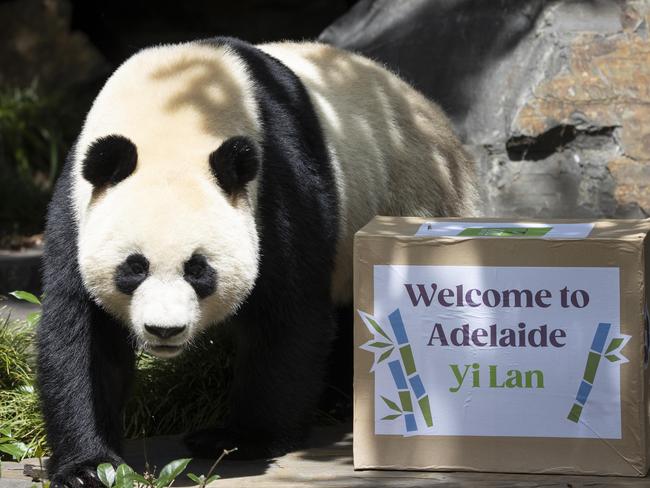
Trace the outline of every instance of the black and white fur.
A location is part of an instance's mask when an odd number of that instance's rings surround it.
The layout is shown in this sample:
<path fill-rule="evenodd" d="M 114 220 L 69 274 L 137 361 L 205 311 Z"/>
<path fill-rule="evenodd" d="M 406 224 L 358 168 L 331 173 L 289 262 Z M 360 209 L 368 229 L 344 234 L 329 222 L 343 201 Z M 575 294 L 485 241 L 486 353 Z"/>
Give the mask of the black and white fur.
<path fill-rule="evenodd" d="M 44 310 L 38 337 L 38 382 L 52 455 L 48 468 L 54 484 L 74 486 L 90 480 L 98 462 L 119 462 L 121 416 L 133 370 L 135 351 L 141 347 L 163 358 L 178 354 L 204 327 L 230 319 L 236 324 L 238 349 L 229 420 L 224 428 L 206 429 L 187 440 L 196 453 L 215 455 L 220 447 L 237 445 L 243 457 L 274 456 L 296 447 L 303 441 L 316 400 L 335 329 L 334 307 L 352 300 L 352 235 L 375 214 L 452 216 L 473 214 L 475 195 L 473 170 L 441 111 L 397 77 L 368 59 L 320 44 L 288 43 L 253 46 L 233 38 L 218 39 L 146 49 L 131 58 L 115 72 L 97 97 L 60 178 L 49 209 L 44 262 Z"/>

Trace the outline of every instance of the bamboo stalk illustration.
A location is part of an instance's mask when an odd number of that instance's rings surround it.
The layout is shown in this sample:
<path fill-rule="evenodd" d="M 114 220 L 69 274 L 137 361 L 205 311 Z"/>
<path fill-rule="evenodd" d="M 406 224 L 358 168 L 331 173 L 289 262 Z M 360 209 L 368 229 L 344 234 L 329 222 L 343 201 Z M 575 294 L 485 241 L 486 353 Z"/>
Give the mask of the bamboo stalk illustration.
<path fill-rule="evenodd" d="M 417 431 L 417 423 L 413 411 L 413 407 L 410 390 L 409 391 L 405 375 L 399 360 L 393 360 L 388 363 L 389 368 L 397 389 L 400 401 L 401 407 L 404 417 L 405 425 L 407 432 Z M 384 399 L 388 405 L 387 399 Z"/>
<path fill-rule="evenodd" d="M 576 399 L 568 415 L 568 420 L 577 423 L 580 419 L 583 410 L 593 386 L 597 370 L 603 355 L 603 351 L 605 344 L 611 325 L 608 323 L 599 323 L 594 336 L 587 360 L 583 377 L 577 392 Z"/>
<path fill-rule="evenodd" d="M 415 397 L 427 427 L 432 427 L 433 425 L 429 399 L 420 377 L 416 369 L 413 354 L 399 309 L 397 309 L 389 315 L 389 321 L 400 350 L 401 364 L 396 360 L 401 370 L 402 364 L 412 391 Z M 414 423 L 416 418 L 413 418 Z"/>

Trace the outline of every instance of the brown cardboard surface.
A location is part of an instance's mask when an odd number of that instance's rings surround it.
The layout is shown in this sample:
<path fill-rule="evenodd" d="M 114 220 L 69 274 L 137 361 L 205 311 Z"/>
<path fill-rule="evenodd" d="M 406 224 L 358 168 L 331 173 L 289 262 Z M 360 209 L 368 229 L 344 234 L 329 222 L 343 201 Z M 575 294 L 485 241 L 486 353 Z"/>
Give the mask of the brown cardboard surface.
<path fill-rule="evenodd" d="M 356 469 L 460 470 L 533 473 L 552 473 L 642 476 L 648 471 L 650 427 L 648 423 L 648 373 L 644 366 L 644 329 L 643 311 L 647 293 L 645 284 L 647 244 L 644 240 L 650 228 L 650 221 L 597 221 L 587 239 L 549 239 L 525 237 L 472 238 L 468 237 L 414 237 L 421 224 L 432 219 L 378 217 L 358 232 L 355 241 L 355 309 L 373 313 L 373 265 L 385 264 L 556 267 L 620 267 L 620 332 L 632 336 L 624 351 L 630 362 L 621 368 L 621 439 L 553 438 L 536 437 L 422 436 L 408 437 L 374 434 L 374 377 L 369 372 L 373 362 L 372 355 L 358 347 L 373 338 L 355 313 L 354 464 Z M 492 218 L 493 222 L 515 222 Z M 484 223 L 490 219 L 475 219 Z M 465 222 L 471 219 L 456 219 Z"/>

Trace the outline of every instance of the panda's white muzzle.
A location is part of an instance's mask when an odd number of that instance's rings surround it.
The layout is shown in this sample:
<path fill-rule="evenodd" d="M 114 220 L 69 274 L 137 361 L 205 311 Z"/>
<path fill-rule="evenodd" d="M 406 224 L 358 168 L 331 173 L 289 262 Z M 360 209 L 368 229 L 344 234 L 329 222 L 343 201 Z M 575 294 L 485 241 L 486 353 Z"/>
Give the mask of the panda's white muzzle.
<path fill-rule="evenodd" d="M 175 276 L 169 277 L 150 276 L 134 291 L 130 307 L 130 316 L 133 329 L 144 348 L 149 352 L 160 357 L 172 357 L 179 354 L 192 336 L 200 318 L 200 309 L 198 299 L 194 290 L 183 278 Z"/>

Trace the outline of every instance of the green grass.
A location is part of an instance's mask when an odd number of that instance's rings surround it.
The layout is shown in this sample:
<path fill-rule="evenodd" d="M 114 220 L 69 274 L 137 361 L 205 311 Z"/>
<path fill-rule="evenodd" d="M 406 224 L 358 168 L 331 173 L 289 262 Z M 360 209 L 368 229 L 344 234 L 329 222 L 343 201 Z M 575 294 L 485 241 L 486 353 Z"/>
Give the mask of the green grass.
<path fill-rule="evenodd" d="M 223 327 L 215 327 L 199 338 L 191 349 L 173 360 L 161 360 L 142 353 L 137 360 L 137 368 L 131 397 L 126 406 L 123 425 L 125 436 L 130 438 L 159 435 L 178 434 L 219 423 L 225 415 L 226 398 L 232 369 L 233 342 Z M 34 387 L 35 376 L 34 357 L 34 337 L 39 318 L 38 314 L 31 315 L 24 322 L 7 318 L 7 313 L 0 310 L 0 352 L 0 427 L 9 428 L 13 438 L 25 443 L 31 450 L 29 456 L 37 453 L 48 454 L 45 438 L 45 430 L 39 407 L 38 397 Z M 319 410 L 315 412 L 317 424 L 328 425 L 339 423 L 345 416 L 346 408 L 336 408 L 330 412 Z M 333 390 L 328 392 L 343 405 L 349 404 L 350 400 L 344 393 Z M 31 301 L 31 294 L 15 295 L 19 299 Z"/>
<path fill-rule="evenodd" d="M 232 351 L 232 345 L 224 333 L 215 328 L 212 332 L 201 337 L 192 349 L 175 359 L 162 361 L 146 354 L 139 355 L 132 395 L 126 407 L 124 418 L 124 429 L 126 437 L 136 437 L 169 434 L 178 434 L 216 423 L 223 418 L 231 360 L 227 351 Z M 10 428 L 13 437 L 30 447 L 32 456 L 36 451 L 48 455 L 45 440 L 45 430 L 34 385 L 35 376 L 33 344 L 37 318 L 32 316 L 30 321 L 19 321 L 9 318 L 0 310 L 0 317 L 4 317 L 0 323 L 0 426 Z"/>
<path fill-rule="evenodd" d="M 0 309 L 0 345 L 0 426 L 11 429 L 12 437 L 23 442 L 34 451 L 45 448 L 45 441 L 44 428 L 39 408 L 38 399 L 33 386 L 34 374 L 33 359 L 34 322 L 13 320 Z"/>
<path fill-rule="evenodd" d="M 15 389 L 21 386 L 30 384 L 34 373 L 31 364 L 31 352 L 34 335 L 34 329 L 25 322 L 21 322 L 13 320 L 6 314 L 2 314 L 0 309 L 0 320 L 0 391 Z"/>
<path fill-rule="evenodd" d="M 134 437 L 182 433 L 217 423 L 225 414 L 226 395 L 231 367 L 231 358 L 227 351 L 232 351 L 232 344 L 225 334 L 216 328 L 200 338 L 194 347 L 177 358 L 163 361 L 144 354 L 139 357 L 132 396 L 126 407 L 124 430 L 127 437 Z"/>

